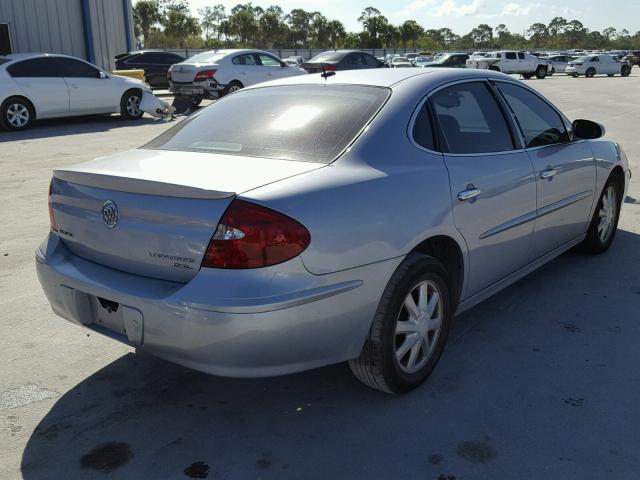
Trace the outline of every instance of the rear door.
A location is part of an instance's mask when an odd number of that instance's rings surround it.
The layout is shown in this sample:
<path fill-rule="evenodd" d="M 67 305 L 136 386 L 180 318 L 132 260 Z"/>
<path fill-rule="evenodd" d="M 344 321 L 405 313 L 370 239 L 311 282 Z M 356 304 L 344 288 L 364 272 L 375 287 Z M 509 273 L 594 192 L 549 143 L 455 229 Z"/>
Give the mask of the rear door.
<path fill-rule="evenodd" d="M 595 161 L 588 143 L 584 141 L 571 142 L 565 123 L 560 114 L 544 100 L 532 91 L 514 83 L 496 82 L 497 87 L 504 97 L 509 106 L 523 137 L 527 151 L 535 170 L 537 197 L 537 214 L 532 251 L 536 259 L 582 235 L 586 230 L 593 198 L 596 178 Z"/>
<path fill-rule="evenodd" d="M 430 95 L 430 100 L 439 129 L 440 148 L 443 152 L 449 176 L 454 217 L 456 226 L 465 239 L 469 251 L 470 267 L 467 296 L 476 294 L 525 265 L 531 260 L 530 249 L 536 209 L 536 190 L 532 164 L 526 151 L 515 149 L 514 136 L 502 107 L 498 103 L 495 93 L 487 82 L 480 81 L 461 83 L 443 88 Z"/>
<path fill-rule="evenodd" d="M 69 114 L 69 91 L 63 77 L 58 70 L 58 66 L 55 57 L 41 57 L 25 60 L 11 65 L 6 69 L 20 89 L 34 103 L 36 110 L 36 116 L 55 116 Z"/>
<path fill-rule="evenodd" d="M 100 70 L 90 64 L 76 59 L 64 57 L 57 57 L 58 68 L 68 86 L 70 99 L 70 112 L 76 114 L 108 113 L 118 111 L 122 93 L 121 89 L 114 83 L 113 79 L 100 77 Z"/>
<path fill-rule="evenodd" d="M 232 77 L 240 80 L 244 86 L 248 86 L 269 80 L 268 71 L 261 67 L 257 55 L 250 53 L 243 53 L 232 58 L 231 65 L 233 73 Z"/>

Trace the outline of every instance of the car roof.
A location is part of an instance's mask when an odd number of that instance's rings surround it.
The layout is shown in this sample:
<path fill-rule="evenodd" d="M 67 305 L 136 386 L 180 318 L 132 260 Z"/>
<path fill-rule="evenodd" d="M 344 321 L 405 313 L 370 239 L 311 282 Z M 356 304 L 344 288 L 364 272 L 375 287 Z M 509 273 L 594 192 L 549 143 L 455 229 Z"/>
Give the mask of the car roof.
<path fill-rule="evenodd" d="M 68 55 L 53 53 L 15 53 L 17 54 L 0 55 L 0 57 L 7 58 L 13 61 L 25 60 L 25 59 L 45 57 L 69 58 L 86 62 L 84 59 Z"/>
<path fill-rule="evenodd" d="M 483 79 L 492 78 L 514 80 L 508 75 L 484 69 L 432 68 L 427 67 L 418 69 L 392 69 L 386 68 L 336 71 L 334 75 L 324 78 L 319 73 L 299 76 L 287 77 L 263 83 L 246 89 L 259 88 L 264 86 L 291 85 L 310 85 L 315 84 L 338 85 L 356 85 L 395 88 L 400 88 L 405 81 L 414 77 L 421 77 L 421 88 L 427 90 L 442 84 L 465 79 Z"/>

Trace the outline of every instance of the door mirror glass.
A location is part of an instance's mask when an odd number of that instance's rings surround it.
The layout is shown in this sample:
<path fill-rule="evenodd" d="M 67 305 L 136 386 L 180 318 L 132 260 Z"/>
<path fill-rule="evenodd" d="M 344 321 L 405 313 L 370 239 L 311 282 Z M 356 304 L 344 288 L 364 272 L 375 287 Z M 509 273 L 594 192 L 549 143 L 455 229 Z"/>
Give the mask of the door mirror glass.
<path fill-rule="evenodd" d="M 573 133 L 574 137 L 581 139 L 595 139 L 603 137 L 605 134 L 605 128 L 600 124 L 589 120 L 581 119 L 577 119 L 572 123 Z"/>

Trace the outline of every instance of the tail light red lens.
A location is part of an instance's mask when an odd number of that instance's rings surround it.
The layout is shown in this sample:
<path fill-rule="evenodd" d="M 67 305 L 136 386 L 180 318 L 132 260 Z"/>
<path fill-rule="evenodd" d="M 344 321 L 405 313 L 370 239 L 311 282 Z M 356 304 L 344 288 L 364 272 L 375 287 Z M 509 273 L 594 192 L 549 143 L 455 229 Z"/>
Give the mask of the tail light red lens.
<path fill-rule="evenodd" d="M 50 222 L 50 226 L 53 230 L 57 231 L 57 227 L 54 214 L 53 208 L 52 191 L 53 183 L 53 179 L 52 179 L 49 186 L 48 197 L 48 210 Z"/>
<path fill-rule="evenodd" d="M 167 81 L 168 80 L 172 80 L 171 72 L 169 69 L 166 74 Z"/>
<path fill-rule="evenodd" d="M 213 78 L 217 70 L 204 70 L 197 73 L 194 79 L 194 81 L 205 81 L 209 79 Z"/>
<path fill-rule="evenodd" d="M 337 69 L 337 67 L 333 65 L 323 65 L 322 68 L 322 70 L 326 72 L 327 71 L 336 71 Z"/>
<path fill-rule="evenodd" d="M 202 267 L 237 269 L 260 268 L 284 262 L 302 253 L 308 246 L 310 242 L 310 234 L 304 226 L 292 218 L 268 208 L 242 200 L 234 200 L 221 219 L 213 237 L 209 244 L 202 263 Z"/>

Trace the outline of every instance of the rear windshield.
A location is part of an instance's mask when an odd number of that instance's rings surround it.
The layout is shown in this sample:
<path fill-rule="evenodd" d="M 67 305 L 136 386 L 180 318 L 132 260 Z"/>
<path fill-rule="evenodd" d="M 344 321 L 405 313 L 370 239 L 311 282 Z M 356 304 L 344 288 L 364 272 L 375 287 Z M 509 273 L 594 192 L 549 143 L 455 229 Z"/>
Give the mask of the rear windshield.
<path fill-rule="evenodd" d="M 578 62 L 590 62 L 592 58 L 591 56 L 582 56 L 577 58 L 573 61 Z"/>
<path fill-rule="evenodd" d="M 366 125 L 391 94 L 387 88 L 353 85 L 295 85 L 267 87 L 240 91 L 228 96 L 193 115 L 141 148 L 150 149 L 203 152 L 313 162 L 330 163 L 341 153 Z"/>
<path fill-rule="evenodd" d="M 223 58 L 229 54 L 227 53 L 204 52 L 195 55 L 187 59 L 185 62 L 190 63 L 213 63 Z"/>
<path fill-rule="evenodd" d="M 310 63 L 325 62 L 336 62 L 341 60 L 347 53 L 341 52 L 324 52 L 317 55 L 309 60 Z"/>

